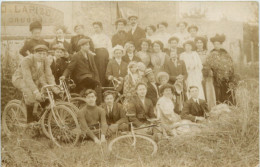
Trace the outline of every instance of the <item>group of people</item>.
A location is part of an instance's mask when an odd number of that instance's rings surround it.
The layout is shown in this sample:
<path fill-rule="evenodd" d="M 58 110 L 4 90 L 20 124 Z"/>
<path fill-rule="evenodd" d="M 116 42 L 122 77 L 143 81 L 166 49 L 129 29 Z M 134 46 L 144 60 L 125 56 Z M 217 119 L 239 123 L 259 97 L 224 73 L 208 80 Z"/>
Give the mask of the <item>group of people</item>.
<path fill-rule="evenodd" d="M 96 142 L 105 141 L 105 135 L 110 134 L 118 130 L 128 130 L 128 120 L 132 121 L 135 127 L 139 127 L 146 123 L 149 118 L 160 118 L 164 124 L 169 126 L 183 119 L 195 122 L 204 120 L 206 115 L 212 107 L 227 100 L 232 102 L 228 88 L 234 74 L 233 63 L 228 53 L 221 45 L 225 40 L 225 36 L 217 34 L 210 39 L 214 47 L 211 51 L 207 51 L 207 36 L 198 36 L 199 28 L 195 25 L 189 25 L 183 21 L 177 24 L 179 31 L 171 35 L 167 31 L 168 23 L 160 22 L 156 26 L 150 25 L 143 29 L 138 25 L 138 16 L 132 14 L 127 20 L 120 18 L 115 21 L 116 34 L 110 39 L 103 31 L 103 24 L 97 21 L 92 24 L 95 33 L 89 37 L 84 35 L 84 25 L 75 25 L 74 30 L 77 35 L 72 37 L 69 43 L 65 38 L 66 29 L 63 25 L 56 28 L 56 38 L 50 43 L 41 38 L 42 24 L 37 21 L 30 24 L 31 38 L 26 41 L 19 53 L 25 57 L 13 77 L 13 84 L 23 92 L 27 108 L 27 122 L 33 122 L 32 106 L 37 101 L 42 101 L 39 90 L 41 86 L 54 83 L 59 84 L 60 79 L 72 78 L 77 83 L 74 91 L 86 97 L 87 105 L 81 109 L 78 117 L 83 131 Z M 102 87 L 113 86 L 114 81 L 119 82 L 118 92 L 122 93 L 125 97 L 126 104 L 115 103 L 116 94 L 110 91 L 102 92 Z M 100 141 L 92 131 L 96 126 L 100 122 L 102 135 Z M 219 69 L 215 62 L 223 63 L 227 62 L 229 68 Z M 134 113 L 134 117 L 126 119 L 126 113 Z M 126 28 L 129 22 L 130 29 L 127 33 Z M 54 93 L 59 94 L 60 90 L 54 89 Z M 223 72 L 225 76 L 221 77 Z"/>

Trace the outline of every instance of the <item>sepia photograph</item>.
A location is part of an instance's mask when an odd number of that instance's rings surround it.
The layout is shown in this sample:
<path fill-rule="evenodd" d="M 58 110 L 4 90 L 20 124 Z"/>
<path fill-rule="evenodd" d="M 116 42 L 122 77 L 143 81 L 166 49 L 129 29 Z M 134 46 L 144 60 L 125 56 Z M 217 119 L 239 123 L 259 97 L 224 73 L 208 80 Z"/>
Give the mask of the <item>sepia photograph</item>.
<path fill-rule="evenodd" d="M 1 4 L 1 167 L 8 167 L 259 167 L 259 1 L 253 1 L 49 1 L 11 1 L 3 0 Z"/>

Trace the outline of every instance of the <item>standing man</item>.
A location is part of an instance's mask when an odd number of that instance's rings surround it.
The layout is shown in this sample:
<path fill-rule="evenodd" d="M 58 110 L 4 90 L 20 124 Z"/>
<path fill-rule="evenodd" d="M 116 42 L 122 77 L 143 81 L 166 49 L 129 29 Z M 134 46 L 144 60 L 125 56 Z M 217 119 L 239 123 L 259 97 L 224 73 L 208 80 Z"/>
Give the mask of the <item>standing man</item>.
<path fill-rule="evenodd" d="M 25 41 L 24 45 L 20 50 L 20 54 L 25 57 L 33 53 L 33 50 L 36 45 L 44 45 L 48 47 L 49 45 L 50 44 L 41 38 L 42 25 L 40 21 L 35 21 L 31 23 L 29 28 L 31 33 L 32 34 L 30 38 Z"/>
<path fill-rule="evenodd" d="M 71 45 L 72 53 L 75 53 L 79 51 L 80 49 L 80 47 L 78 45 L 79 40 L 82 39 L 88 39 L 90 40 L 89 44 L 90 42 L 90 48 L 91 52 L 94 52 L 94 45 L 92 39 L 89 37 L 84 35 L 84 25 L 76 25 L 74 28 L 74 30 L 77 35 L 72 37 L 71 40 Z"/>
<path fill-rule="evenodd" d="M 106 142 L 105 135 L 107 131 L 108 128 L 106 120 L 106 114 L 104 109 L 100 107 L 99 108 L 96 104 L 97 95 L 95 91 L 91 89 L 87 89 L 85 93 L 86 99 L 86 106 L 85 106 L 80 110 L 78 114 L 78 118 L 82 131 L 89 137 L 97 144 L 102 144 L 100 143 Z M 95 134 L 96 133 L 92 130 L 96 130 L 97 129 L 101 131 L 101 137 L 99 140 L 97 136 L 98 134 L 99 133 Z"/>
<path fill-rule="evenodd" d="M 116 47 L 114 46 L 119 45 L 124 46 L 127 41 L 127 34 L 125 30 L 126 24 L 127 26 L 127 21 L 125 19 L 121 18 L 120 18 L 116 20 L 115 24 L 117 32 L 117 33 L 112 36 L 112 47 Z"/>
<path fill-rule="evenodd" d="M 77 85 L 77 92 L 81 92 L 85 90 L 86 89 L 94 89 L 98 90 L 100 89 L 100 85 L 98 72 L 95 63 L 94 58 L 91 52 L 90 51 L 90 39 L 83 39 L 79 40 L 78 45 L 80 49 L 80 51 L 76 53 L 76 54 L 72 56 L 71 61 L 61 77 L 61 79 L 64 79 L 69 76 L 73 73 L 74 78 Z M 98 93 L 98 102 L 101 102 L 102 97 L 100 93 L 99 95 Z M 101 93 L 101 91 L 97 91 L 99 92 Z"/>
<path fill-rule="evenodd" d="M 141 40 L 139 39 L 146 38 L 146 35 L 145 30 L 144 30 L 138 26 L 138 16 L 136 15 L 130 15 L 128 18 L 128 20 L 130 24 L 131 28 L 128 33 L 128 40 L 126 41 L 133 41 L 134 43 L 134 45 L 137 50 L 140 50 L 139 46 L 139 42 Z"/>

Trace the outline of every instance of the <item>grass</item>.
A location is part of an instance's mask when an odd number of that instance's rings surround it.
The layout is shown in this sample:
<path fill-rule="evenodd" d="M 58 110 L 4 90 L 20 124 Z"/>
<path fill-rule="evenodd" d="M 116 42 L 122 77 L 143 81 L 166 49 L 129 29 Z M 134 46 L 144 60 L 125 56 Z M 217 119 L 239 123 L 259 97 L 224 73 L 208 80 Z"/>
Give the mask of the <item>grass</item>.
<path fill-rule="evenodd" d="M 29 138 L 22 136 L 16 136 L 9 138 L 2 136 L 2 166 L 22 166 L 36 166 L 43 167 L 47 166 L 62 167 L 93 167 L 97 166 L 120 167 L 170 167 L 174 166 L 181 167 L 256 167 L 259 163 L 259 90 L 258 81 L 254 79 L 246 79 L 239 83 L 235 92 L 237 102 L 237 106 L 230 106 L 232 112 L 225 112 L 219 117 L 212 117 L 206 124 L 206 126 L 201 133 L 188 134 L 176 137 L 171 139 L 158 142 L 158 153 L 153 157 L 138 160 L 130 162 L 119 160 L 108 153 L 107 144 L 101 146 L 95 145 L 90 141 L 80 142 L 78 146 L 74 147 L 57 148 L 51 141 L 43 137 L 36 139 Z M 257 75 L 252 72 L 252 74 Z"/>

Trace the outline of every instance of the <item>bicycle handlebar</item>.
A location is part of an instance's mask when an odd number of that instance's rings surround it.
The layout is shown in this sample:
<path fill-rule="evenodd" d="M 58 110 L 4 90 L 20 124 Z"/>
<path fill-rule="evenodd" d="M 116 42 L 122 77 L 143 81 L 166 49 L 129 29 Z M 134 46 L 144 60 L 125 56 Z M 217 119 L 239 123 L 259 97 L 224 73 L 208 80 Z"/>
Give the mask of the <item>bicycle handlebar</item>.
<path fill-rule="evenodd" d="M 43 86 L 41 89 L 41 93 L 43 93 L 45 89 L 51 88 L 52 87 L 56 87 L 60 89 L 61 88 L 57 85 L 45 85 L 47 86 Z"/>

